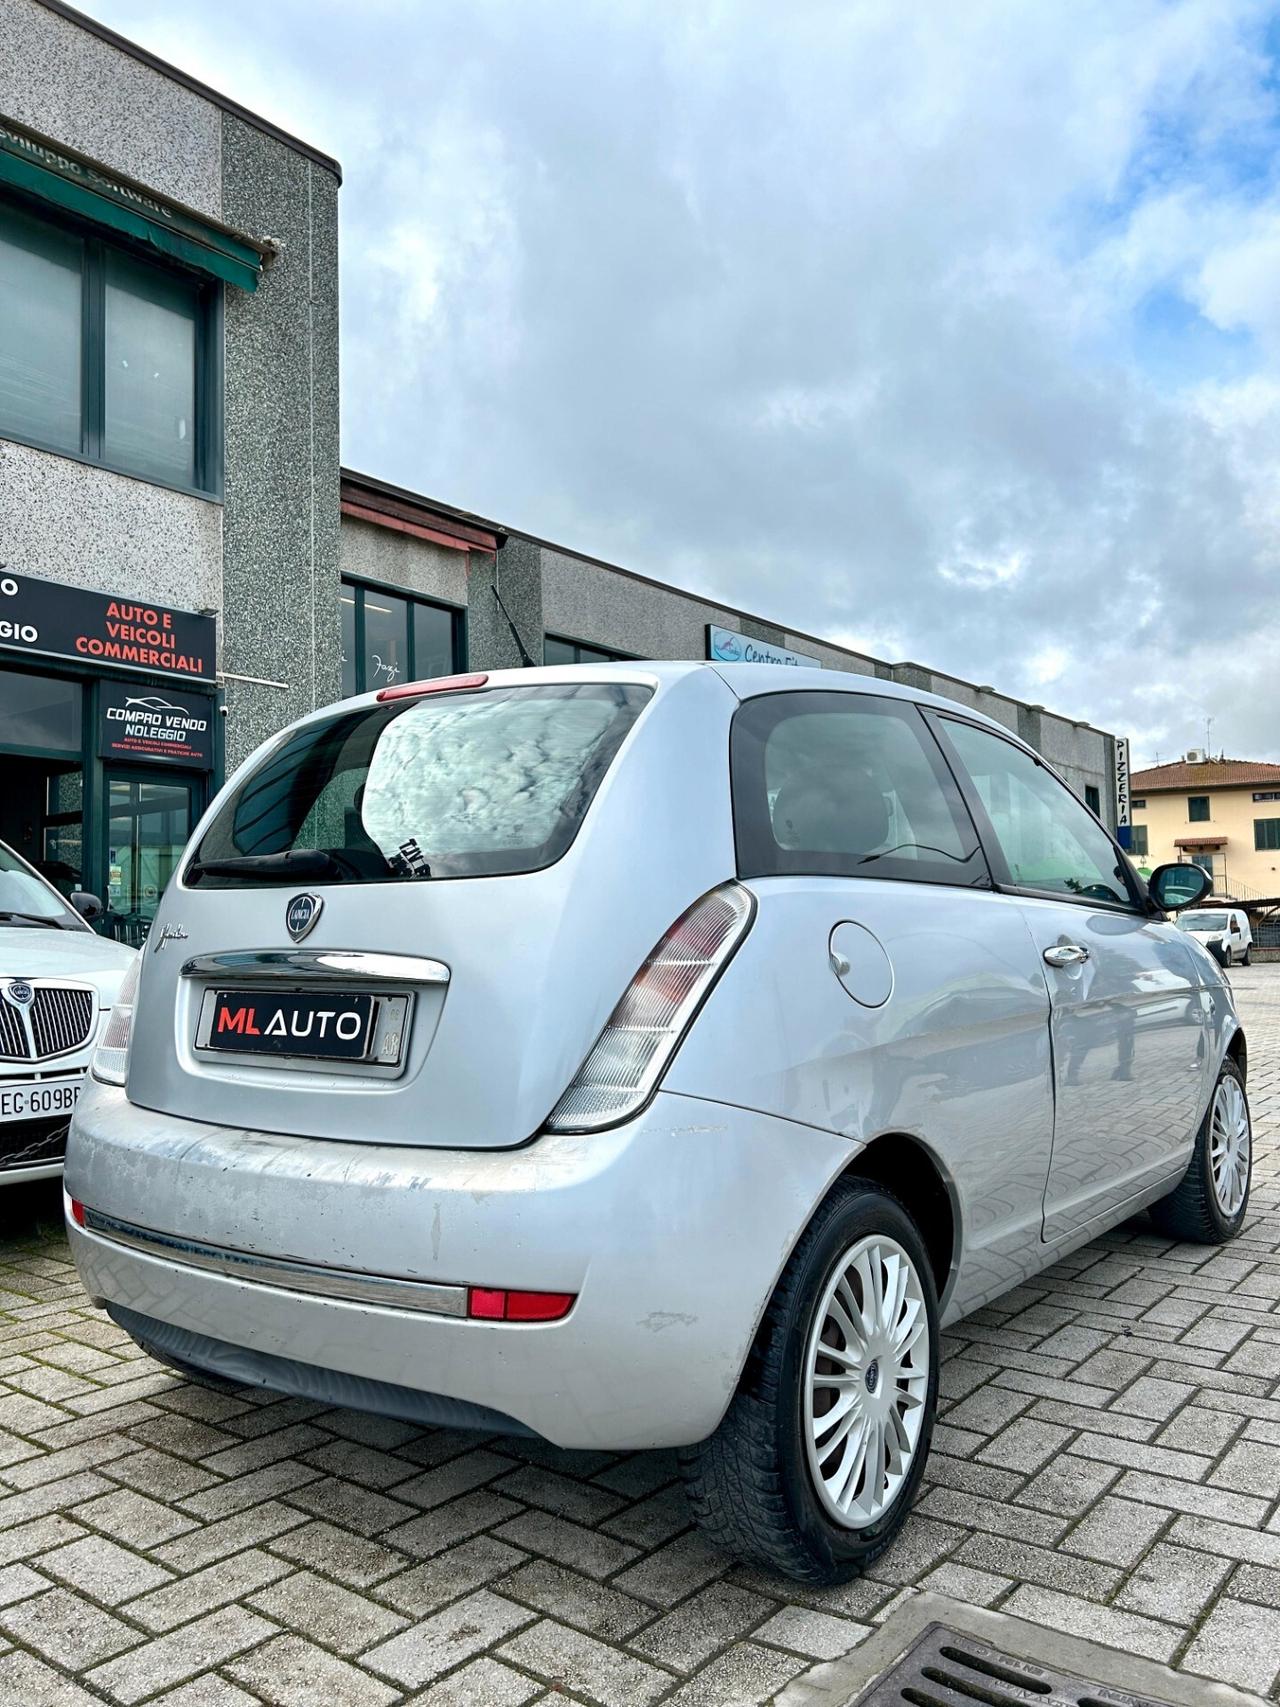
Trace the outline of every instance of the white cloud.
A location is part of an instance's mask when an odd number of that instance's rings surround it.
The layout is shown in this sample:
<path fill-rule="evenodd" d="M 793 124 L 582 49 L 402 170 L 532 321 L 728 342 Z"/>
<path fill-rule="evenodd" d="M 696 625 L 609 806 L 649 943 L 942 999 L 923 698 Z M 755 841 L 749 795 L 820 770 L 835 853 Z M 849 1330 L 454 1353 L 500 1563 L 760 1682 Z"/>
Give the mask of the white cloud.
<path fill-rule="evenodd" d="M 98 15 L 343 158 L 344 456 L 359 467 L 743 605 L 796 629 L 850 636 L 1134 734 L 1136 751 L 1198 743 L 1207 710 L 1231 750 L 1280 758 L 1271 599 L 1280 556 L 1275 470 L 1280 449 L 1280 215 L 1277 102 L 1265 0 L 1081 0 L 1064 7 L 1005 0 L 859 0 L 725 0 L 384 3 L 356 8 L 291 0 L 189 0 L 180 17 L 156 0 L 100 0 Z"/>

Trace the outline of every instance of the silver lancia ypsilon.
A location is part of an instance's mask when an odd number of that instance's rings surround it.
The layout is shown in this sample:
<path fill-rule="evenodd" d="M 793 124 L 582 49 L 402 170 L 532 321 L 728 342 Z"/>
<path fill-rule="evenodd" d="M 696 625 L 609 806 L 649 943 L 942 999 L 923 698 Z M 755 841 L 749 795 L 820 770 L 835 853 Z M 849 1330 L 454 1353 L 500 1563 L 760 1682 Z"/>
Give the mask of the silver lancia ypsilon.
<path fill-rule="evenodd" d="M 622 663 L 456 677 L 396 686 L 308 715 L 258 750 L 204 816 L 100 1045 L 66 1158 L 69 1232 L 86 1289 L 151 1354 L 179 1367 L 419 1422 L 536 1435 L 566 1448 L 678 1448 L 696 1518 L 723 1547 L 814 1583 L 848 1577 L 882 1552 L 905 1517 L 924 1468 L 936 1405 L 940 1324 L 955 1320 L 1141 1209 L 1170 1237 L 1221 1242 L 1239 1230 L 1248 1202 L 1251 1152 L 1243 1035 L 1219 967 L 1165 915 L 1200 898 L 1208 879 L 1197 867 L 1164 866 L 1145 884 L 1098 820 L 1027 745 L 965 707 L 873 679 L 765 665 Z"/>

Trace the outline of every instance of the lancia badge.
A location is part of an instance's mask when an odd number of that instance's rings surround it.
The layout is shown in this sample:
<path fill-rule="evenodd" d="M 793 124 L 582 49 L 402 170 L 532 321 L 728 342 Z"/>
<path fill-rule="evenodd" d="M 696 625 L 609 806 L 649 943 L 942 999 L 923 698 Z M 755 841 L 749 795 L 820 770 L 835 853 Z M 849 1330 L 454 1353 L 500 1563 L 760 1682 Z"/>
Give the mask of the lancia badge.
<path fill-rule="evenodd" d="M 323 905 L 322 897 L 306 892 L 293 896 L 287 904 L 285 924 L 290 936 L 295 942 L 299 942 L 308 935 L 319 918 Z"/>
<path fill-rule="evenodd" d="M 3 991 L 5 999 L 13 1006 L 22 1009 L 29 1008 L 34 1000 L 34 988 L 27 979 L 17 978 L 9 981 Z"/>

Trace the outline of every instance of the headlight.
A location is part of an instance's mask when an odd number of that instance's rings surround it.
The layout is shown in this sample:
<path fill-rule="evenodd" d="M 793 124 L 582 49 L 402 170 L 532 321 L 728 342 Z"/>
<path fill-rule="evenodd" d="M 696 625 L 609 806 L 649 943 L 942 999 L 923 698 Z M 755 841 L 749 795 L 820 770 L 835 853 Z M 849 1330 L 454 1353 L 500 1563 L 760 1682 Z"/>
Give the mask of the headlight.
<path fill-rule="evenodd" d="M 142 959 L 140 954 L 134 961 L 128 972 L 109 1015 L 105 1030 L 92 1058 L 91 1071 L 95 1078 L 107 1084 L 123 1086 L 126 1080 L 133 1013 Z"/>
<path fill-rule="evenodd" d="M 582 1132 L 602 1129 L 637 1114 L 656 1089 L 686 1031 L 751 924 L 755 910 L 754 897 L 740 885 L 729 882 L 701 897 L 667 932 L 636 975 L 574 1079 L 546 1123 L 552 1132 Z"/>

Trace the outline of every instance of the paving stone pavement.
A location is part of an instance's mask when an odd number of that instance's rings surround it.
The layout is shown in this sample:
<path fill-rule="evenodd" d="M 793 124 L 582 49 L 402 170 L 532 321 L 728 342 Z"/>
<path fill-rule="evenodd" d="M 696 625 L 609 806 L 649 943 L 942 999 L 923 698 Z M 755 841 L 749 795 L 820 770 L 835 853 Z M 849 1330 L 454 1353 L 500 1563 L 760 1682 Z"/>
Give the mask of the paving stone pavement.
<path fill-rule="evenodd" d="M 738 1707 L 765 1702 L 812 1666 L 848 1652 L 907 1595 L 925 1587 L 1280 1698 L 1280 966 L 1258 966 L 1232 974 L 1249 1037 L 1256 1158 L 1253 1204 L 1243 1236 L 1225 1251 L 1168 1244 L 1139 1219 L 968 1319 L 946 1337 L 942 1411 L 924 1489 L 900 1541 L 863 1580 L 812 1593 L 721 1558 L 689 1528 L 669 1454 L 566 1453 L 526 1441 L 434 1431 L 253 1391 L 226 1394 L 177 1379 L 142 1356 L 81 1294 L 60 1231 L 57 1187 L 0 1191 L 0 1703 L 5 1707 L 134 1707 L 517 1707 L 554 1698 L 614 1707 Z"/>

